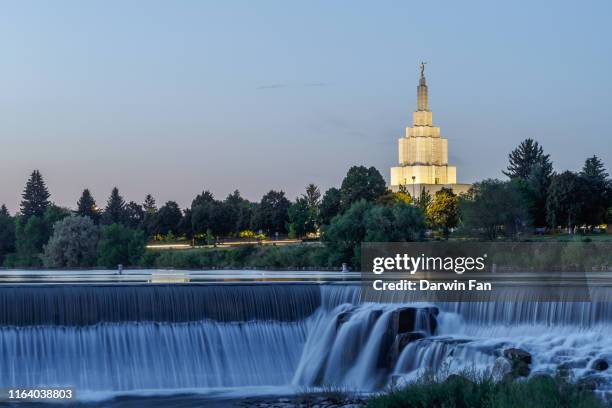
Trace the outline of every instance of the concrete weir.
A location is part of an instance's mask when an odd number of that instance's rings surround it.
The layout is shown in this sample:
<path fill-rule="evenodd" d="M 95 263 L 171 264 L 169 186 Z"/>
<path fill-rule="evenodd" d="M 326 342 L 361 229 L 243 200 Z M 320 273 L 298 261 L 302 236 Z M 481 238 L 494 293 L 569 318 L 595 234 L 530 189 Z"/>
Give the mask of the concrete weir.
<path fill-rule="evenodd" d="M 611 389 L 609 367 L 612 355 L 610 302 L 463 302 L 427 303 L 405 299 L 388 302 L 362 300 L 362 287 L 354 283 L 321 282 L 314 280 L 297 282 L 277 281 L 228 282 L 81 284 L 70 283 L 0 284 L 0 387 L 33 387 L 51 384 L 77 388 L 80 395 L 121 395 L 140 392 L 179 393 L 209 390 L 241 390 L 249 396 L 276 386 L 295 393 L 301 389 L 332 386 L 367 392 L 379 390 L 397 380 L 408 381 L 426 370 L 444 370 L 448 373 L 469 369 L 487 370 L 513 349 L 523 350 L 531 356 L 525 374 L 555 373 L 557 366 L 569 367 L 577 378 L 596 375 L 601 392 Z"/>

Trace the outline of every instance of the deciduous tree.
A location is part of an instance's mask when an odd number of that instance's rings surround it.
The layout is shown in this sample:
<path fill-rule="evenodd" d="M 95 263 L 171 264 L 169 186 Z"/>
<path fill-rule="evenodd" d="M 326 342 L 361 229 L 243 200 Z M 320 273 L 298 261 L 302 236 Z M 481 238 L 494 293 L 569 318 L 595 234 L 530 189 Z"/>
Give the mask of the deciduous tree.
<path fill-rule="evenodd" d="M 99 233 L 98 228 L 90 217 L 80 216 L 72 216 L 63 219 L 55 223 L 53 227 L 53 234 L 44 249 L 43 260 L 46 267 L 85 267 L 94 266 L 96 262 Z"/>

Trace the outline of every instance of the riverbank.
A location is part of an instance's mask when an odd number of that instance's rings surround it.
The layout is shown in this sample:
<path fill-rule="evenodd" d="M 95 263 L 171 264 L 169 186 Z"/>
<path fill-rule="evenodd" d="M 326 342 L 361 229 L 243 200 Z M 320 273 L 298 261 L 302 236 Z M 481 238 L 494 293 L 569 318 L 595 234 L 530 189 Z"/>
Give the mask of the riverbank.
<path fill-rule="evenodd" d="M 367 402 L 367 408 L 406 408 L 429 407 L 466 407 L 499 408 L 535 407 L 542 408 L 601 408 L 609 406 L 594 394 L 587 383 L 582 382 L 572 383 L 561 377 L 537 376 L 525 380 L 505 381 L 495 382 L 488 378 L 472 379 L 456 375 L 450 375 L 446 380 L 438 382 L 430 381 L 418 382 L 373 398 Z"/>

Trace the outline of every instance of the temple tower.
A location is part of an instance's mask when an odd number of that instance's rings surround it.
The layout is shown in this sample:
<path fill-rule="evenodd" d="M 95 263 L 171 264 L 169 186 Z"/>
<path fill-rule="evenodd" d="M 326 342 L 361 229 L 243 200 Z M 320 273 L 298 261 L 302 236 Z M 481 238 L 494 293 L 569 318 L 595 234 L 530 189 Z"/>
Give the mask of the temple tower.
<path fill-rule="evenodd" d="M 424 71 L 426 63 L 421 63 L 421 73 L 417 90 L 417 109 L 413 114 L 413 126 L 406 128 L 405 134 L 398 142 L 398 156 L 399 166 L 391 168 L 391 188 L 395 191 L 399 190 L 401 186 L 406 186 L 407 191 L 418 197 L 423 187 L 432 193 L 444 187 L 452 188 L 457 194 L 468 190 L 469 184 L 457 184 L 456 177 L 456 167 L 448 165 L 448 140 L 441 137 L 439 127 L 433 126 L 432 113 L 429 109 L 428 89 Z"/>

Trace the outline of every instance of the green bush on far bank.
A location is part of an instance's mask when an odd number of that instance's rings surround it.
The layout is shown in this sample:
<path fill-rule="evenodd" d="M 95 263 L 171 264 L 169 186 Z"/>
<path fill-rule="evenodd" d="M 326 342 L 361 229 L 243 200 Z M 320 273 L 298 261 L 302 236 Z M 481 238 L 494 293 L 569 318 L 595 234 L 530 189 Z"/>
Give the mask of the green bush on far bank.
<path fill-rule="evenodd" d="M 473 407 L 490 408 L 510 408 L 527 407 L 550 408 L 601 408 L 607 406 L 589 390 L 559 377 L 540 376 L 521 381 L 509 381 L 495 382 L 488 378 L 470 379 L 456 375 L 451 375 L 447 380 L 439 382 L 429 381 L 419 381 L 407 386 L 373 398 L 367 403 L 367 408 L 439 408 L 446 407 L 469 408 Z"/>
<path fill-rule="evenodd" d="M 208 269 L 213 268 L 233 268 L 282 269 L 317 268 L 335 267 L 338 265 L 329 265 L 327 248 L 316 244 L 306 244 L 277 246 L 269 245 L 263 246 L 247 244 L 229 248 L 206 248 L 157 250 L 151 249 L 147 250 L 141 259 L 140 266 L 150 268 Z"/>

